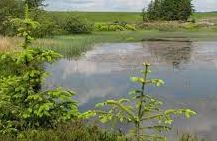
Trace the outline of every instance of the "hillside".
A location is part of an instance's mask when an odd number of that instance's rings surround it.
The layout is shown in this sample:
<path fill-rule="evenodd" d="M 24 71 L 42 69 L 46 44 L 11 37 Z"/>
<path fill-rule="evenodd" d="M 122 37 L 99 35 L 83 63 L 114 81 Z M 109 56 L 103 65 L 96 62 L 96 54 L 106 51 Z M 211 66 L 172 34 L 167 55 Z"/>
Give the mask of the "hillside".
<path fill-rule="evenodd" d="M 64 17 L 70 15 L 77 15 L 86 18 L 90 21 L 95 23 L 96 22 L 109 22 L 120 21 L 124 21 L 129 23 L 133 23 L 140 22 L 142 19 L 141 13 L 137 12 L 49 12 L 50 15 L 60 18 L 60 17 Z M 199 13 L 195 13 L 193 16 L 196 20 L 209 19 L 217 19 L 217 12 L 207 12 L 201 13 L 203 12 L 197 12 Z"/>

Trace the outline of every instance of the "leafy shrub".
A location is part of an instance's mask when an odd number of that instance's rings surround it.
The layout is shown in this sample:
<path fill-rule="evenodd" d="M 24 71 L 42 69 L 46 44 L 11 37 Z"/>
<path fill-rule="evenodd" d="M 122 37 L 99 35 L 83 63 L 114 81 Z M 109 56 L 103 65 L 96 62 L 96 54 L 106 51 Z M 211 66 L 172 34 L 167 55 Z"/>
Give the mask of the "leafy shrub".
<path fill-rule="evenodd" d="M 103 23 L 96 23 L 95 26 L 95 30 L 98 31 L 123 31 L 127 30 L 134 31 L 136 30 L 136 27 L 133 25 L 121 23 L 120 24 L 118 23 L 109 24 Z"/>
<path fill-rule="evenodd" d="M 38 27 L 34 30 L 32 35 L 33 37 L 42 38 L 47 36 L 51 36 L 55 34 L 56 34 L 57 25 L 56 24 L 52 17 L 48 15 L 48 12 L 36 9 L 32 10 L 30 14 L 33 19 L 39 23 Z"/>
<path fill-rule="evenodd" d="M 110 25 L 108 27 L 110 32 L 111 31 L 124 31 L 125 29 L 123 26 L 119 25 Z"/>
<path fill-rule="evenodd" d="M 136 31 L 137 30 L 135 26 L 135 25 L 126 24 L 125 26 L 126 30 Z"/>
<path fill-rule="evenodd" d="M 17 17 L 21 17 L 23 15 L 19 13 L 22 13 L 23 9 L 23 2 L 19 0 L 1 0 L 0 3 L 0 34 L 5 35 L 12 35 L 10 34 L 14 35 L 15 31 L 14 30 L 10 28 L 9 19 Z"/>
<path fill-rule="evenodd" d="M 47 128 L 51 128 L 55 127 L 58 123 L 68 121 L 66 120 L 76 119 L 79 115 L 77 104 L 71 97 L 75 94 L 70 91 L 65 91 L 60 88 L 59 89 L 43 91 L 41 89 L 41 84 L 45 78 L 46 74 L 44 67 L 44 63 L 53 63 L 61 56 L 53 51 L 49 50 L 44 50 L 37 48 L 32 48 L 30 45 L 33 39 L 31 36 L 32 30 L 36 29 L 39 24 L 29 18 L 28 7 L 26 5 L 25 15 L 25 19 L 16 19 L 12 20 L 14 24 L 18 24 L 18 32 L 20 36 L 24 37 L 24 41 L 21 52 L 1 54 L 0 58 L 0 62 L 6 63 L 8 67 L 14 66 L 12 73 L 7 73 L 7 72 L 0 76 L 0 133 L 3 134 L 11 133 L 15 133 L 29 129 Z M 5 68 L 6 70 L 10 70 L 12 68 Z"/>
<path fill-rule="evenodd" d="M 6 17 L 8 18 L 4 21 L 3 21 L 1 26 L 2 30 L 0 31 L 2 35 L 7 36 L 11 36 L 9 37 L 14 36 L 16 35 L 16 31 L 17 29 L 12 25 L 11 21 L 11 17 Z"/>
<path fill-rule="evenodd" d="M 66 20 L 66 22 L 64 28 L 68 33 L 73 34 L 89 33 L 91 33 L 93 29 L 93 24 L 89 22 L 85 19 L 83 19 L 77 16 L 69 16 Z"/>
<path fill-rule="evenodd" d="M 99 23 L 95 24 L 95 29 L 98 31 L 109 31 L 109 26 L 105 24 L 102 24 Z"/>
<path fill-rule="evenodd" d="M 0 141 L 15 141 L 13 140 L 20 141 L 126 141 L 125 137 L 124 137 L 119 133 L 102 129 L 95 125 L 89 125 L 89 124 L 78 121 L 79 122 L 72 122 L 65 124 L 58 125 L 55 129 L 43 130 L 32 130 L 21 132 L 17 137 L 15 136 L 0 136 Z"/>

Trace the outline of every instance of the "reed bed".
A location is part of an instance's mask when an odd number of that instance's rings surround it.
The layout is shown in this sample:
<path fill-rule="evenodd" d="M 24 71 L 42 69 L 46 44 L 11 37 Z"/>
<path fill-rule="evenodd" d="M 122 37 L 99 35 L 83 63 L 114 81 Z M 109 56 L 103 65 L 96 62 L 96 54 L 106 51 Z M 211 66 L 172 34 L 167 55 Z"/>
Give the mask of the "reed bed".
<path fill-rule="evenodd" d="M 18 48 L 16 48 L 20 42 L 20 39 L 16 37 L 4 37 L 0 36 L 0 52 L 2 52 L 15 50 Z"/>

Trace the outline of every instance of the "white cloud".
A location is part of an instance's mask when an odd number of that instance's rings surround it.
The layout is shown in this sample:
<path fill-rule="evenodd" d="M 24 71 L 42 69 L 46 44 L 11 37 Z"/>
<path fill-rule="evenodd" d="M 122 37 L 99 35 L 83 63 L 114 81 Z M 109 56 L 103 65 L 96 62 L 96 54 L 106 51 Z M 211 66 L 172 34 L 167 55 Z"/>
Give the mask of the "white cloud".
<path fill-rule="evenodd" d="M 210 11 L 217 11 L 217 0 L 193 0 L 194 5 L 196 10 L 199 11 L 203 12 Z"/>
<path fill-rule="evenodd" d="M 151 0 L 46 0 L 46 3 L 50 5 L 46 8 L 49 10 L 53 10 L 58 11 L 58 10 L 63 11 L 141 11 L 141 10 L 144 6 L 148 7 L 147 6 L 150 1 Z M 197 11 L 217 11 L 217 0 L 193 0 L 193 2 Z"/>

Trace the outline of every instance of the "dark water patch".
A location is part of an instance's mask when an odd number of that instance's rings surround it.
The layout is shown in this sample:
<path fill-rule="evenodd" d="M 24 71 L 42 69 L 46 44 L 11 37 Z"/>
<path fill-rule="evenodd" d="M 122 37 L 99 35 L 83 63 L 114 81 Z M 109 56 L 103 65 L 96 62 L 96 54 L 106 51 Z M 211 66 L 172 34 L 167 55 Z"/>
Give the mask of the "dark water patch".
<path fill-rule="evenodd" d="M 153 41 L 156 42 L 154 41 L 168 42 L 192 42 L 190 39 L 177 37 L 175 38 L 151 38 L 141 40 L 143 41 Z"/>

